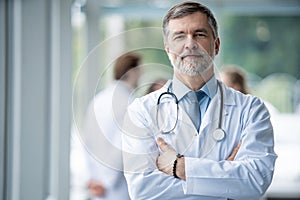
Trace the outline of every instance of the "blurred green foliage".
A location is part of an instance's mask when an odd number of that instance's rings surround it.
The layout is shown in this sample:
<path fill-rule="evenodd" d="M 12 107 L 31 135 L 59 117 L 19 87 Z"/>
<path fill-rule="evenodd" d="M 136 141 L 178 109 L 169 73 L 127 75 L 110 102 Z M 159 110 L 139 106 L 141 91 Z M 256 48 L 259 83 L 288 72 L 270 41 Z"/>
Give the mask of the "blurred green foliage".
<path fill-rule="evenodd" d="M 136 42 L 137 43 L 141 43 L 141 41 L 145 40 L 149 40 L 150 37 L 152 39 L 151 43 L 155 43 L 155 47 L 156 46 L 160 48 L 149 50 L 151 49 L 145 50 L 145 49 L 140 52 L 142 54 L 144 62 L 147 63 L 157 63 L 171 67 L 168 57 L 164 50 L 161 25 L 161 20 L 150 20 L 130 19 L 132 20 L 127 20 L 125 24 L 126 30 L 130 30 L 138 28 L 147 27 L 153 27 L 161 30 L 161 32 L 157 32 L 160 34 L 154 35 L 148 35 L 151 33 L 143 32 L 135 32 L 135 34 L 130 34 L 129 36 L 131 37 L 126 38 L 127 44 L 127 46 L 134 46 Z"/>
<path fill-rule="evenodd" d="M 300 77 L 300 16 L 249 16 L 221 14 L 218 19 L 220 29 L 221 45 L 220 55 L 218 57 L 218 65 L 231 64 L 235 64 L 240 66 L 246 70 L 250 76 L 248 78 L 252 93 L 273 104 L 280 112 L 293 112 L 295 106 L 298 102 L 293 102 L 293 99 L 300 99 L 294 95 L 298 92 L 291 92 L 294 84 Z M 134 49 L 142 55 L 144 63 L 153 63 L 146 67 L 146 73 L 144 80 L 149 80 L 162 75 L 166 78 L 170 78 L 172 72 L 172 68 L 166 53 L 164 51 L 162 36 L 160 31 L 154 34 L 146 31 L 133 31 L 125 35 L 125 45 L 127 49 Z M 150 27 L 161 28 L 161 19 L 125 18 L 124 31 L 128 31 L 146 27 Z M 84 30 L 75 30 L 73 35 L 74 39 L 74 71 L 77 71 L 84 57 Z M 105 18 L 101 18 L 99 25 L 100 29 L 101 42 L 110 37 L 106 32 Z M 99 57 L 103 63 L 106 50 L 103 50 Z M 159 65 L 164 66 L 164 73 L 159 73 Z M 150 44 L 158 48 L 149 48 L 143 44 Z M 138 46 L 146 48 L 135 49 Z"/>
<path fill-rule="evenodd" d="M 221 19 L 221 40 L 222 64 L 237 64 L 251 74 L 255 74 L 259 77 L 263 78 L 260 82 L 259 78 L 251 89 L 253 94 L 260 97 L 264 100 L 269 102 L 277 108 L 281 112 L 293 112 L 297 103 L 292 100 L 299 99 L 293 89 L 296 82 L 300 77 L 300 16 L 238 16 L 224 15 Z"/>
<path fill-rule="evenodd" d="M 294 105 L 292 100 L 293 98 L 293 91 L 292 89 L 296 81 L 296 79 L 290 75 L 281 73 L 275 73 L 271 75 L 270 75 L 264 79 L 255 87 L 253 89 L 254 94 L 260 97 L 265 101 L 272 103 L 273 106 L 279 110 L 277 111 L 284 112 L 293 112 L 293 107 Z"/>
<path fill-rule="evenodd" d="M 223 57 L 222 59 L 223 63 L 232 63 L 240 65 L 250 73 L 254 73 L 262 77 L 265 77 L 273 73 L 285 73 L 290 74 L 299 79 L 300 77 L 300 38 L 300 16 L 234 16 L 226 15 L 222 17 L 221 23 L 222 31 L 221 46 Z"/>

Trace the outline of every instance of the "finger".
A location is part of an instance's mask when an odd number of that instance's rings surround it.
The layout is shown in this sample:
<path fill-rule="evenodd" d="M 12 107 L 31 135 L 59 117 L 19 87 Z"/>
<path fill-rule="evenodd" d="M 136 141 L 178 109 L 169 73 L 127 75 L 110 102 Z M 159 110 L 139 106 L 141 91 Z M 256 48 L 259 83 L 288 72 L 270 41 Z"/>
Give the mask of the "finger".
<path fill-rule="evenodd" d="M 169 145 L 160 137 L 157 138 L 157 143 L 159 147 L 161 150 L 162 151 L 164 152 L 168 150 L 169 149 Z"/>
<path fill-rule="evenodd" d="M 229 161 L 233 161 L 235 157 L 238 152 L 239 149 L 241 145 L 241 143 L 240 141 L 234 149 L 230 156 L 226 159 Z"/>
<path fill-rule="evenodd" d="M 235 156 L 240 148 L 241 144 L 241 143 L 240 141 L 235 148 L 234 150 Z"/>

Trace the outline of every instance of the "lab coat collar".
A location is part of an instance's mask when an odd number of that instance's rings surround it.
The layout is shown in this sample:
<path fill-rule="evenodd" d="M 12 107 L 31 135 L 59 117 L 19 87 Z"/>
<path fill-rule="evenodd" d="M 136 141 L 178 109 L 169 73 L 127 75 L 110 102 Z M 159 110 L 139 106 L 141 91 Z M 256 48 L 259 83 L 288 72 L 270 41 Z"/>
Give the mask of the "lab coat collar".
<path fill-rule="evenodd" d="M 135 98 L 134 89 L 135 88 L 132 88 L 129 84 L 122 80 L 115 80 L 111 83 L 110 87 L 106 88 L 110 91 L 116 91 L 121 92 L 126 94 L 127 97 L 128 95 L 128 104 L 132 103 Z"/>
<path fill-rule="evenodd" d="M 121 87 L 125 90 L 126 90 L 131 93 L 133 90 L 134 92 L 134 88 L 132 88 L 129 84 L 122 80 L 114 80 L 112 83 L 113 86 L 116 87 Z"/>
<path fill-rule="evenodd" d="M 233 94 L 234 90 L 230 89 L 224 84 L 220 81 L 219 81 L 222 87 L 223 91 L 223 97 L 224 105 L 228 105 L 232 106 L 236 105 L 235 99 L 234 98 L 235 95 Z"/>

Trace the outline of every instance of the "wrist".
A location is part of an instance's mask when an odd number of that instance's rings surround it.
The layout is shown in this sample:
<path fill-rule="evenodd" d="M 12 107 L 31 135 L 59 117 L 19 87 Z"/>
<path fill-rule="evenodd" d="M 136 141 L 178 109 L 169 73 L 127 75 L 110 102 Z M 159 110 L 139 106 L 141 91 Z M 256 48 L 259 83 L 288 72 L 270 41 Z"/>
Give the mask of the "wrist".
<path fill-rule="evenodd" d="M 183 157 L 179 158 L 178 158 L 177 162 L 177 166 L 176 170 L 177 168 L 176 172 L 178 177 L 183 180 L 186 180 L 185 171 L 185 158 Z"/>
<path fill-rule="evenodd" d="M 183 177 L 181 175 L 181 173 L 178 173 L 182 170 L 178 170 L 179 166 L 181 166 L 181 163 L 180 165 L 177 163 L 183 160 L 184 160 L 183 155 L 177 154 L 173 164 L 173 175 L 175 178 L 179 178 Z"/>

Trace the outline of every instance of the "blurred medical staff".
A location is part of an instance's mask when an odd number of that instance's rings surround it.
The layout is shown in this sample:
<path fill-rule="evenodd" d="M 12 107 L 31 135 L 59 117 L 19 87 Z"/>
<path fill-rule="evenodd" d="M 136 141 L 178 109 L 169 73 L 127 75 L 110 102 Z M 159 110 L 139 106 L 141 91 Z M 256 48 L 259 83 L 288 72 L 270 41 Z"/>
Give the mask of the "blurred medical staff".
<path fill-rule="evenodd" d="M 89 105 L 84 122 L 84 127 L 82 135 L 83 141 L 87 148 L 88 153 L 87 154 L 88 168 L 90 172 L 90 179 L 88 183 L 88 188 L 93 199 L 113 200 L 120 199 L 125 200 L 130 199 L 128 194 L 127 185 L 123 173 L 123 169 L 121 149 L 121 137 L 120 128 L 123 122 L 124 115 L 128 104 L 132 102 L 133 98 L 133 91 L 137 86 L 142 72 L 140 67 L 141 61 L 141 56 L 135 53 L 126 53 L 118 58 L 115 63 L 113 72 L 115 81 L 95 96 L 93 100 Z"/>

